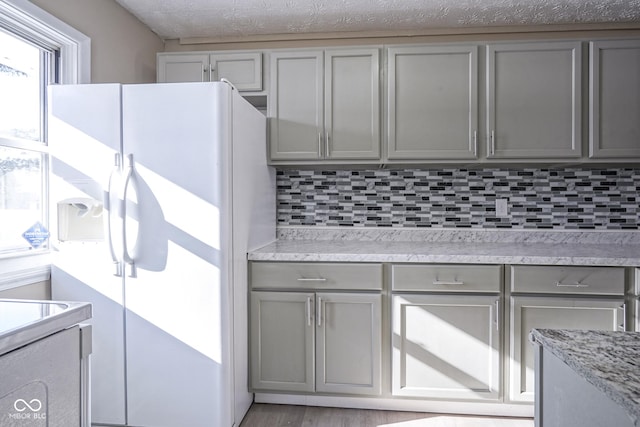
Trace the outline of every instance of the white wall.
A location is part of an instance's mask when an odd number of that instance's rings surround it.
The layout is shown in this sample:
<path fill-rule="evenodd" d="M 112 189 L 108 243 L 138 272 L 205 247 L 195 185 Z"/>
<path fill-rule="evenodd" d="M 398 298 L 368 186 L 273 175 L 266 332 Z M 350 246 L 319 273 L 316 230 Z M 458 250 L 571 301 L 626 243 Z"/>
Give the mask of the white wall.
<path fill-rule="evenodd" d="M 164 50 L 164 43 L 158 36 L 114 0 L 31 0 L 32 3 L 91 38 L 91 71 L 92 83 L 150 83 L 156 81 L 156 53 Z"/>

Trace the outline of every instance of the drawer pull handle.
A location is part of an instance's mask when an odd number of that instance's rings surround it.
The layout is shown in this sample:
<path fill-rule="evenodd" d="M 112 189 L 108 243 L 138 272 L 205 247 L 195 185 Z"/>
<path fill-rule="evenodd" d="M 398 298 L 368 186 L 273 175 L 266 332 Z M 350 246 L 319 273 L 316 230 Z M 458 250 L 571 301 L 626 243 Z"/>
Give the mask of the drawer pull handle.
<path fill-rule="evenodd" d="M 325 278 L 320 277 L 318 278 L 297 278 L 297 281 L 302 282 L 325 282 L 328 280 Z"/>
<path fill-rule="evenodd" d="M 461 281 L 445 281 L 435 280 L 434 282 L 433 280 L 433 285 L 440 286 L 463 286 L 465 283 Z"/>
<path fill-rule="evenodd" d="M 563 283 L 559 281 L 557 281 L 556 284 L 557 287 L 573 287 L 582 288 L 589 287 L 589 285 L 588 284 L 584 284 L 578 281 L 574 283 Z"/>

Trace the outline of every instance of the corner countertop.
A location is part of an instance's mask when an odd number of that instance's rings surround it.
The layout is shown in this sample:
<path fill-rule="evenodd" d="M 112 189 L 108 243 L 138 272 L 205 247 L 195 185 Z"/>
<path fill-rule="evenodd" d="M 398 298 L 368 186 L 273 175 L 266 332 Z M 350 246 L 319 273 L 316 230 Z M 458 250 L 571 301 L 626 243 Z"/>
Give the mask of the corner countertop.
<path fill-rule="evenodd" d="M 4 354 L 91 318 L 92 308 L 90 303 L 29 300 L 0 299 L 0 355 Z"/>
<path fill-rule="evenodd" d="M 549 351 L 569 366 L 577 373 L 619 405 L 625 409 L 634 421 L 640 420 L 640 332 L 583 331 L 575 330 L 565 330 L 533 329 L 530 335 L 530 340 L 541 345 L 545 349 Z"/>
<path fill-rule="evenodd" d="M 487 231 L 479 232 L 444 230 L 433 231 L 409 230 L 358 230 L 287 229 L 279 231 L 277 241 L 250 252 L 248 258 L 254 261 L 358 262 L 398 262 L 433 263 L 569 265 L 582 266 L 640 266 L 640 235 L 636 232 L 623 233 L 521 232 Z"/>

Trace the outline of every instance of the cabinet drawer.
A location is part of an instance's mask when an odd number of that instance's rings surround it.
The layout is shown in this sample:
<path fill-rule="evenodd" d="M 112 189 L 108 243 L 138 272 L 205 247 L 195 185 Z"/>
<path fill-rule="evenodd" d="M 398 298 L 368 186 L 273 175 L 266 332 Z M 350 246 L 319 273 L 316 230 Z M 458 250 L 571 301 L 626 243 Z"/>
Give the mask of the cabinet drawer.
<path fill-rule="evenodd" d="M 251 285 L 253 289 L 270 288 L 325 289 L 382 290 L 382 264 L 341 263 L 294 263 L 252 262 L 250 267 L 251 277 Z"/>
<path fill-rule="evenodd" d="M 522 293 L 567 294 L 620 295 L 624 295 L 625 285 L 625 272 L 623 267 L 580 267 L 558 266 L 511 266 L 511 291 Z"/>
<path fill-rule="evenodd" d="M 397 291 L 418 291 L 441 292 L 501 292 L 501 275 L 502 267 L 498 265 L 423 265 L 399 264 L 392 266 L 392 290 Z"/>

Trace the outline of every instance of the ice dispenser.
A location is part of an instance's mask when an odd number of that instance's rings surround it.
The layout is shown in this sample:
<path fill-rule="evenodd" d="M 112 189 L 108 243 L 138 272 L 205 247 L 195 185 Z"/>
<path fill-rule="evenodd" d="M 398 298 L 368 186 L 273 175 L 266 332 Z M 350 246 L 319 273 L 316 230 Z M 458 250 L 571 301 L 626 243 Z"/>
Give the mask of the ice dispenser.
<path fill-rule="evenodd" d="M 57 206 L 58 216 L 58 239 L 61 241 L 100 241 L 104 239 L 104 230 L 103 221 L 104 206 L 102 202 L 91 198 L 74 198 L 60 201 Z"/>

